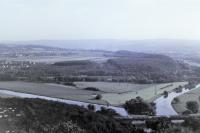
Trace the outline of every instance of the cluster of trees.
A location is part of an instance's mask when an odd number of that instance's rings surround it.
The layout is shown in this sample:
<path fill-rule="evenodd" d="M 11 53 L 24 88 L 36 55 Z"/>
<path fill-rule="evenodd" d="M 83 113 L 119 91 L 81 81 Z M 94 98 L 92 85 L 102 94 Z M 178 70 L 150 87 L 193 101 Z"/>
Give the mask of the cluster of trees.
<path fill-rule="evenodd" d="M 184 88 L 180 85 L 179 87 L 175 88 L 176 93 L 181 93 L 183 89 Z"/>
<path fill-rule="evenodd" d="M 132 99 L 128 101 L 126 101 L 125 105 L 124 103 L 124 108 L 126 109 L 128 113 L 136 115 L 154 115 L 155 113 L 155 106 L 154 104 L 150 104 L 144 101 L 142 98 L 138 97 L 136 99 Z"/>
<path fill-rule="evenodd" d="M 24 99 L 12 98 L 10 99 L 0 99 L 0 107 L 17 107 L 17 110 L 22 113 L 22 117 L 18 120 L 11 118 L 15 124 L 11 124 L 16 126 L 15 132 L 32 133 L 144 133 L 144 129 L 148 128 L 153 130 L 153 132 L 158 133 L 196 133 L 200 132 L 200 119 L 198 118 L 195 119 L 191 118 L 186 119 L 185 122 L 181 123 L 175 124 L 171 122 L 170 118 L 166 118 L 152 119 L 147 120 L 144 126 L 138 126 L 134 125 L 130 122 L 115 118 L 114 116 L 118 115 L 114 110 L 103 108 L 95 113 L 95 107 L 92 105 L 88 105 L 88 109 L 83 108 L 78 106 L 70 105 L 38 99 Z M 4 128 L 9 129 L 10 125 L 9 120 Z M 141 101 L 141 99 L 137 98 L 137 101 Z"/>
<path fill-rule="evenodd" d="M 84 90 L 95 91 L 100 91 L 98 88 L 94 87 L 87 87 L 85 88 L 84 89 Z"/>
<path fill-rule="evenodd" d="M 190 76 L 196 74 L 191 72 L 192 70 L 184 64 L 180 62 L 175 61 L 167 56 L 157 55 L 151 55 L 139 53 L 135 54 L 132 53 L 120 55 L 113 59 L 109 59 L 109 60 L 103 63 L 99 63 L 91 61 L 86 60 L 80 61 L 75 61 L 57 62 L 54 64 L 48 64 L 42 63 L 36 64 L 32 64 L 27 68 L 19 68 L 13 71 L 11 70 L 3 72 L 4 74 L 9 73 L 9 75 L 12 75 L 12 79 L 16 80 L 17 79 L 33 81 L 56 82 L 63 82 L 86 81 L 100 81 L 98 80 L 105 81 L 124 82 L 147 83 L 161 83 L 166 82 L 179 81 L 183 80 L 185 76 Z M 11 80 L 11 77 L 7 77 L 7 80 Z M 3 77 L 0 73 L 0 80 L 2 76 Z M 112 77 L 111 79 L 107 77 Z"/>
<path fill-rule="evenodd" d="M 196 85 L 200 82 L 195 80 L 190 80 L 188 84 L 184 86 L 185 88 L 190 90 L 196 87 Z"/>
<path fill-rule="evenodd" d="M 59 133 L 86 133 L 86 131 L 82 129 L 75 123 L 71 121 L 63 122 L 62 121 L 50 127 L 47 127 L 46 130 L 47 132 L 52 133 L 58 133 L 59 130 Z"/>
<path fill-rule="evenodd" d="M 187 111 L 188 113 L 191 112 L 190 114 L 193 113 L 193 114 L 198 113 L 199 109 L 199 105 L 197 101 L 189 101 L 186 103 L 186 107 L 188 110 Z M 184 113 L 186 113 L 185 111 Z"/>
<path fill-rule="evenodd" d="M 151 132 L 160 133 L 199 133 L 200 131 L 200 120 L 199 118 L 193 119 L 195 118 L 189 118 L 185 119 L 185 122 L 181 123 L 173 123 L 167 118 L 161 118 L 157 120 L 150 120 L 146 121 L 146 127 L 152 129 L 153 131 Z"/>
<path fill-rule="evenodd" d="M 167 98 L 168 96 L 168 92 L 166 91 L 163 92 L 164 98 Z"/>
<path fill-rule="evenodd" d="M 118 115 L 112 110 L 104 108 L 97 112 L 93 112 L 94 108 L 90 105 L 90 110 L 78 106 L 72 105 L 67 105 L 67 104 L 48 101 L 37 99 L 23 99 L 14 98 L 10 99 L 0 99 L 0 103 L 1 107 L 4 106 L 13 107 L 17 107 L 23 115 L 19 121 L 16 121 L 16 128 L 19 132 L 30 133 L 87 133 L 129 133 L 138 132 L 134 125 L 116 119 L 111 116 Z M 8 124 L 8 130 L 9 128 L 9 122 Z"/>
<path fill-rule="evenodd" d="M 59 66 L 79 66 L 86 65 L 90 65 L 93 63 L 91 61 L 87 60 L 76 60 L 72 61 L 66 61 L 58 62 L 54 63 L 54 65 Z"/>

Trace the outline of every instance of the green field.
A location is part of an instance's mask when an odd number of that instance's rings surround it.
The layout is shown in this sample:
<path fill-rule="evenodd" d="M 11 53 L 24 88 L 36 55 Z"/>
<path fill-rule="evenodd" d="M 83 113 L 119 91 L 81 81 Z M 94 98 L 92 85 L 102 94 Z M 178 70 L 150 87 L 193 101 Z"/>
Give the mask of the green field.
<path fill-rule="evenodd" d="M 76 86 L 81 89 L 88 87 L 95 87 L 99 89 L 101 91 L 107 93 L 120 93 L 137 92 L 139 90 L 145 89 L 151 87 L 155 85 L 151 84 L 138 84 L 128 83 L 124 83 L 108 82 L 75 82 Z"/>
<path fill-rule="evenodd" d="M 109 102 L 110 104 L 115 105 L 119 105 L 124 103 L 128 100 L 135 98 L 138 96 L 139 96 L 145 100 L 145 101 L 152 102 L 157 98 L 162 95 L 164 91 L 168 91 L 169 92 L 171 91 L 180 85 L 184 85 L 188 83 L 186 82 L 177 82 L 173 83 L 159 84 L 152 85 L 154 86 L 151 85 L 147 88 L 139 90 L 136 92 L 130 92 L 121 94 L 111 93 L 107 94 L 103 94 L 103 99 Z"/>
<path fill-rule="evenodd" d="M 194 90 L 191 90 L 191 91 L 184 94 L 178 97 L 179 101 L 178 103 L 174 104 L 174 103 L 172 104 L 174 109 L 180 114 L 187 110 L 186 105 L 187 102 L 190 101 L 194 101 L 198 102 L 199 106 L 200 104 L 200 87 Z"/>
<path fill-rule="evenodd" d="M 179 86 L 180 85 L 184 85 L 187 83 L 185 82 L 168 83 L 164 84 L 145 84 L 139 85 L 141 84 L 124 83 L 102 82 L 75 82 L 76 86 L 77 87 L 70 86 L 66 86 L 58 84 L 37 83 L 23 82 L 9 81 L 11 82 L 0 82 L 0 89 L 4 89 L 19 92 L 29 93 L 34 94 L 52 97 L 67 99 L 81 101 L 95 103 L 102 104 L 106 104 L 108 103 L 112 105 L 120 105 L 124 103 L 126 101 L 136 97 L 139 96 L 146 100 L 150 102 L 161 95 L 164 91 L 170 91 Z M 99 89 L 99 91 L 90 91 L 83 89 L 87 87 L 95 87 Z M 100 94 L 104 97 L 100 100 L 94 100 L 94 98 L 96 94 Z M 2 96 L 6 97 L 6 95 L 2 95 Z"/>
<path fill-rule="evenodd" d="M 43 63 L 53 64 L 57 62 L 68 61 L 78 61 L 87 60 L 100 62 L 98 61 L 104 61 L 108 59 L 110 59 L 105 57 L 100 56 L 96 56 L 96 57 L 89 55 L 83 56 L 85 55 L 80 56 L 82 55 L 70 55 L 68 56 L 45 56 L 29 57 L 19 57 L 15 58 L 9 57 L 2 57 L 0 58 L 1 60 L 16 61 L 30 61 L 34 62 Z"/>
<path fill-rule="evenodd" d="M 97 92 L 89 91 L 85 90 L 70 86 L 66 86 L 57 84 L 36 83 L 24 82 L 13 81 L 9 81 L 7 82 L 0 82 L 0 89 L 4 89 L 13 91 L 20 92 L 29 93 L 39 95 L 53 97 L 67 99 L 82 101 L 87 101 L 91 99 L 93 99 L 93 95 L 98 94 L 102 94 L 102 92 Z"/>

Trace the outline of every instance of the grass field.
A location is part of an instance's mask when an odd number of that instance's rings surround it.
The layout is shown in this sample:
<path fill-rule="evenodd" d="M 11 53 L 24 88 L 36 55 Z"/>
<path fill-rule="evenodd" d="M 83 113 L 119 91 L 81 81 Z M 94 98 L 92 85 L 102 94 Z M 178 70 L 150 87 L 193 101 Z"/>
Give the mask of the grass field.
<path fill-rule="evenodd" d="M 199 106 L 200 104 L 200 87 L 194 90 L 192 90 L 178 97 L 179 101 L 179 102 L 175 104 L 174 103 L 172 104 L 173 108 L 177 111 L 176 112 L 180 114 L 187 110 L 186 105 L 187 102 L 190 101 L 194 101 L 198 102 Z"/>
<path fill-rule="evenodd" d="M 120 93 L 136 92 L 139 90 L 145 89 L 150 87 L 154 85 L 146 84 L 138 84 L 128 83 L 124 83 L 108 82 L 75 82 L 76 86 L 81 89 L 88 87 L 95 87 L 99 89 L 101 91 L 107 93 L 117 93 L 122 94 Z"/>
<path fill-rule="evenodd" d="M 101 104 L 106 104 L 108 103 L 112 105 L 120 105 L 124 103 L 126 101 L 136 97 L 139 96 L 146 100 L 150 102 L 154 100 L 158 97 L 164 92 L 162 91 L 170 91 L 179 86 L 179 85 L 183 85 L 187 83 L 185 82 L 170 83 L 162 84 L 145 84 L 143 85 L 127 83 L 123 83 L 101 82 L 76 82 L 74 83 L 78 86 L 77 87 L 67 86 L 57 84 L 37 83 L 23 82 L 12 81 L 8 82 L 0 82 L 0 88 L 18 92 L 21 92 L 34 94 L 52 97 L 67 99 L 81 101 L 94 103 Z M 101 91 L 92 91 L 84 90 L 85 87 L 95 87 L 99 89 Z M 103 96 L 102 100 L 94 100 L 94 96 L 97 94 L 101 94 Z M 11 97 L 8 95 L 0 95 L 0 97 Z"/>
<path fill-rule="evenodd" d="M 30 61 L 34 62 L 45 63 L 52 64 L 56 62 L 69 61 L 78 61 L 87 60 L 99 62 L 105 61 L 110 58 L 108 58 L 100 56 L 95 56 L 97 57 L 91 56 L 78 56 L 80 55 L 74 56 L 70 56 L 71 55 L 67 56 L 46 56 L 30 57 L 23 57 L 11 58 L 11 57 L 9 58 L 5 57 L 7 58 L 1 57 L 0 59 L 2 60 L 17 61 Z"/>
<path fill-rule="evenodd" d="M 58 85 L 54 84 L 36 83 L 22 82 L 18 82 L 12 81 L 14 82 L 0 82 L 0 89 L 4 89 L 13 91 L 27 93 L 39 95 L 53 97 L 67 99 L 82 101 L 86 101 L 104 104 L 106 103 L 103 101 L 94 101 L 90 99 L 93 99 L 93 94 L 102 94 L 102 92 L 96 92 L 84 90 L 75 88 L 76 87 Z M 6 95 L 2 95 L 2 97 L 6 97 Z M 0 96 L 1 98 L 1 93 Z"/>
<path fill-rule="evenodd" d="M 135 98 L 138 96 L 139 96 L 145 100 L 145 101 L 152 102 L 157 98 L 162 95 L 164 91 L 168 91 L 169 92 L 171 91 L 180 85 L 184 85 L 188 83 L 186 82 L 178 82 L 174 83 L 160 84 L 152 85 L 150 85 L 150 87 L 143 89 L 139 90 L 136 92 L 130 92 L 121 94 L 111 93 L 107 94 L 103 94 L 103 98 L 104 100 L 109 102 L 112 105 L 119 105 L 124 103 L 128 100 Z"/>

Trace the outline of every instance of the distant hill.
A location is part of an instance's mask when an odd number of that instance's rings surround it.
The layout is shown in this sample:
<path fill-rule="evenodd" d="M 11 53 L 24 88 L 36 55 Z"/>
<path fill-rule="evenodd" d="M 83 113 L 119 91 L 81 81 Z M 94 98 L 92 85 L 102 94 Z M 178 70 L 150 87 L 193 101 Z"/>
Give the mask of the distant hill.
<path fill-rule="evenodd" d="M 113 50 L 125 50 L 143 52 L 158 52 L 156 53 L 163 52 L 186 52 L 199 51 L 200 49 L 200 41 L 194 40 L 177 40 L 169 39 L 141 40 L 120 40 L 104 39 L 100 39 L 98 40 L 46 40 L 32 41 L 28 41 L 14 42 L 12 43 L 19 44 L 31 44 L 49 46 L 59 47 L 63 48 L 72 49 L 94 49 Z"/>
<path fill-rule="evenodd" d="M 185 72 L 189 70 L 186 64 L 177 61 L 167 56 L 156 54 L 133 53 L 132 54 L 128 51 L 127 56 L 125 52 L 116 52 L 119 56 L 115 58 L 111 59 L 108 60 L 104 65 L 108 67 L 104 69 L 109 72 L 116 70 L 115 73 L 121 73 L 122 76 L 125 76 L 134 78 L 136 82 L 141 83 L 162 82 L 169 82 L 176 81 L 182 79 L 178 76 L 183 73 L 184 70 Z"/>
<path fill-rule="evenodd" d="M 182 62 L 165 55 L 149 53 L 139 52 L 134 52 L 126 50 L 113 51 L 101 50 L 88 50 L 74 49 L 60 48 L 48 46 L 33 45 L 0 45 L 0 60 L 7 60 L 30 61 L 43 63 L 46 65 L 37 64 L 32 67 L 26 70 L 18 70 L 24 73 L 29 73 L 31 76 L 31 81 L 36 74 L 36 81 L 38 77 L 51 76 L 55 74 L 65 77 L 74 76 L 78 76 L 77 80 L 83 80 L 79 78 L 82 75 L 87 77 L 88 76 L 96 78 L 97 79 L 90 79 L 93 81 L 100 79 L 97 77 L 112 77 L 113 81 L 126 81 L 140 83 L 156 83 L 178 81 L 182 80 L 190 74 L 190 70 L 188 66 Z M 23 74 L 19 76 L 24 76 Z M 44 69 L 37 69 L 42 68 Z"/>
<path fill-rule="evenodd" d="M 154 83 L 164 82 L 168 82 L 179 81 L 183 80 L 183 77 L 179 75 L 187 75 L 190 71 L 188 66 L 182 62 L 177 61 L 165 55 L 155 54 L 139 53 L 127 51 L 116 51 L 118 52 L 114 52 L 107 54 L 109 55 L 105 55 L 111 58 L 106 61 L 101 63 L 89 62 L 88 64 L 86 61 L 66 62 L 58 62 L 53 65 L 61 67 L 66 71 L 63 73 L 63 76 L 68 76 L 69 74 L 74 75 L 100 76 L 112 76 L 114 80 L 125 81 L 130 81 L 138 83 L 149 83 L 156 82 Z"/>
<path fill-rule="evenodd" d="M 156 54 L 151 54 L 128 52 L 129 53 L 118 51 L 120 52 L 116 52 L 116 57 L 118 54 L 118 58 L 116 58 L 108 60 L 108 64 L 109 63 L 117 65 L 125 70 L 131 70 L 128 68 L 135 69 L 134 71 L 149 72 L 171 72 L 176 71 L 176 70 L 178 66 L 177 61 L 176 61 L 171 58 L 167 56 Z"/>

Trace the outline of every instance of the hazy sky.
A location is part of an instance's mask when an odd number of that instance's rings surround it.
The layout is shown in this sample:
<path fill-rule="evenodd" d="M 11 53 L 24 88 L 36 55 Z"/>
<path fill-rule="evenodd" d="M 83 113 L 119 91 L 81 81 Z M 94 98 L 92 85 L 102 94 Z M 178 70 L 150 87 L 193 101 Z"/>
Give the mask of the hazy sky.
<path fill-rule="evenodd" d="M 46 39 L 50 40 L 61 39 L 103 39 L 107 38 L 112 39 L 156 39 L 160 38 L 177 39 L 200 39 L 200 0 L 0 0 L 0 40 L 37 40 Z"/>

